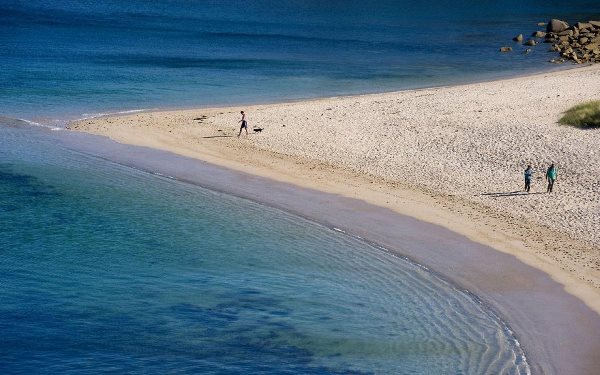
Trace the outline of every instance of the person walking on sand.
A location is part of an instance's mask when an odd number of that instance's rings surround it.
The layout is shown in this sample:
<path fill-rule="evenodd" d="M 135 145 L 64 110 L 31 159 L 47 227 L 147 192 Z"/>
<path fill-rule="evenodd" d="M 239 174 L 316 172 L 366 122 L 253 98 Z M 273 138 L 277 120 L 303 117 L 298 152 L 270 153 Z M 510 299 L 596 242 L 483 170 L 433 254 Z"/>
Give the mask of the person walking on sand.
<path fill-rule="evenodd" d="M 245 129 L 246 135 L 248 135 L 248 130 L 246 118 L 244 111 L 241 111 L 241 120 L 239 121 L 241 124 L 238 135 L 237 134 L 238 138 L 240 136 L 243 129 Z"/>
<path fill-rule="evenodd" d="M 533 169 L 532 171 L 531 165 L 528 165 L 525 171 L 524 170 L 525 186 L 524 190 L 529 193 L 530 189 L 531 181 L 533 174 Z"/>
<path fill-rule="evenodd" d="M 548 183 L 547 192 L 547 193 L 551 193 L 553 188 L 553 186 L 557 178 L 557 171 L 555 166 L 553 162 L 547 170 L 546 175 L 546 179 Z"/>

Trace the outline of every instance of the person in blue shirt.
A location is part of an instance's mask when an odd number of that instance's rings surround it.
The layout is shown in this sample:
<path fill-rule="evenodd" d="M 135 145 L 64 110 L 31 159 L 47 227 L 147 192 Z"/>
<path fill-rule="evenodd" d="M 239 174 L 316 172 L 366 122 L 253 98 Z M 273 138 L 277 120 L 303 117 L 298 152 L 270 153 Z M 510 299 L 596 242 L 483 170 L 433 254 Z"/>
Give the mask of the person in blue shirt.
<path fill-rule="evenodd" d="M 547 193 L 551 193 L 553 188 L 553 186 L 557 178 L 557 171 L 555 166 L 553 162 L 547 170 L 546 175 L 546 179 L 548 183 L 547 192 Z"/>
<path fill-rule="evenodd" d="M 525 171 L 524 170 L 525 186 L 524 190 L 527 192 L 531 191 L 530 190 L 531 180 L 533 175 L 533 171 L 531 165 L 528 165 Z"/>

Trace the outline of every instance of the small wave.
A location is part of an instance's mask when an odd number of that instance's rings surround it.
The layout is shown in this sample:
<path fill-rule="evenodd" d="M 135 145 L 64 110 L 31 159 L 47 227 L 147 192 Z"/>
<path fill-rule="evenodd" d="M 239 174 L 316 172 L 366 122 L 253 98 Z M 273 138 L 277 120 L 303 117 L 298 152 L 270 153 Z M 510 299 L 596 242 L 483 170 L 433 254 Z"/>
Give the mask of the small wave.
<path fill-rule="evenodd" d="M 152 174 L 157 176 L 162 177 L 173 180 L 177 180 L 177 178 L 173 176 L 167 175 L 157 172 L 152 172 Z"/>
<path fill-rule="evenodd" d="M 196 34 L 200 36 L 209 36 L 227 38 L 241 38 L 264 39 L 272 39 L 296 41 L 311 42 L 347 43 L 349 42 L 356 43 L 373 43 L 375 42 L 357 39 L 337 38 L 318 36 L 271 33 L 252 33 L 238 32 L 216 31 L 214 32 L 207 31 Z"/>
<path fill-rule="evenodd" d="M 100 117 L 118 115 L 128 114 L 135 113 L 143 112 L 147 111 L 156 110 L 156 108 L 144 108 L 142 109 L 136 109 L 120 111 L 112 112 L 85 113 L 81 114 L 82 117 L 75 119 L 78 120 L 83 120 L 92 119 Z"/>
<path fill-rule="evenodd" d="M 63 128 L 59 127 L 53 125 L 43 124 L 33 121 L 25 119 L 19 118 L 14 119 L 18 121 L 24 122 L 29 125 L 46 128 L 50 130 L 55 131 L 64 130 Z"/>

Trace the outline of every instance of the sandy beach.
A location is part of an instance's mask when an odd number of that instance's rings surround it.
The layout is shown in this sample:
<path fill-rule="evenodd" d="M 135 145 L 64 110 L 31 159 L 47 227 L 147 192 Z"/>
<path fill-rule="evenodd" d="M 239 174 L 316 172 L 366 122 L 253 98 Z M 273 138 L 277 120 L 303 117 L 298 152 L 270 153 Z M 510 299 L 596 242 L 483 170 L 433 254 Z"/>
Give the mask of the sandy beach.
<path fill-rule="evenodd" d="M 516 256 L 526 263 L 549 273 L 594 309 L 600 313 L 600 203 L 600 161 L 597 157 L 600 130 L 585 130 L 557 125 L 561 113 L 575 104 L 600 97 L 600 66 L 576 69 L 482 83 L 371 95 L 344 97 L 245 107 L 250 127 L 256 126 L 265 129 L 260 133 L 236 138 L 240 108 L 197 109 L 140 113 L 83 120 L 70 124 L 68 128 L 106 136 L 119 142 L 161 149 L 265 177 L 355 198 L 446 227 L 471 239 Z M 545 170 L 552 161 L 558 165 L 558 180 L 553 194 L 546 194 Z M 531 194 L 522 193 L 523 169 L 530 163 L 535 171 Z"/>
<path fill-rule="evenodd" d="M 540 298 L 542 309 L 551 309 L 548 291 L 559 289 L 547 282 L 538 282 L 538 276 L 521 274 L 524 270 L 507 261 L 513 256 L 523 263 L 541 271 L 596 313 L 600 313 L 600 214 L 600 163 L 596 156 L 600 142 L 600 130 L 585 130 L 558 125 L 557 121 L 563 111 L 580 102 L 600 98 L 600 67 L 595 66 L 490 82 L 400 92 L 243 107 L 149 112 L 82 120 L 70 124 L 68 128 L 109 137 L 117 142 L 167 151 L 246 173 L 363 202 L 442 227 L 509 256 L 498 260 L 484 251 L 467 260 L 453 239 L 443 235 L 428 251 L 407 251 L 408 255 L 477 293 L 493 295 L 501 313 L 530 337 L 544 333 L 532 315 L 535 306 L 518 311 L 526 301 L 503 296 L 508 291 L 522 290 L 535 299 Z M 339 220 L 340 210 L 351 210 L 358 204 L 345 202 L 327 222 L 349 221 L 347 228 L 360 233 L 360 217 L 381 222 L 383 229 L 371 224 L 363 234 L 392 247 L 411 233 L 399 237 L 385 231 L 399 231 L 392 218 L 372 217 L 370 209 L 356 206 L 356 214 Z M 558 181 L 552 194 L 545 194 L 544 172 L 551 161 L 558 165 Z M 265 129 L 259 133 L 237 137 L 240 108 L 246 110 L 250 127 L 256 126 Z M 531 194 L 522 193 L 523 171 L 527 164 L 534 166 L 535 174 Z M 272 199 L 264 191 L 256 196 L 245 192 L 246 177 L 231 192 L 262 201 Z M 556 308 L 548 319 L 567 319 L 579 314 Z M 447 241 L 455 259 L 447 260 L 438 241 Z M 572 335 L 585 346 L 585 322 Z M 302 202 L 281 206 L 303 214 Z M 549 348 L 543 345 L 535 353 L 539 360 L 548 355 Z M 328 218 L 329 212 L 314 212 L 315 217 Z M 421 240 L 429 237 L 421 232 Z"/>

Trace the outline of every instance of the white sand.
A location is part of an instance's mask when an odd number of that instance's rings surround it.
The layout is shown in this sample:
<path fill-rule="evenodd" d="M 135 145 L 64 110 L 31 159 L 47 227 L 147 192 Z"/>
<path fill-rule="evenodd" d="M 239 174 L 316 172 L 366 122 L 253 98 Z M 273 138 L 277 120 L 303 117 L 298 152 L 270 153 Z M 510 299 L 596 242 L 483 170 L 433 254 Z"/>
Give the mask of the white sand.
<path fill-rule="evenodd" d="M 520 259 L 547 272 L 596 310 L 600 311 L 600 130 L 584 130 L 556 124 L 562 112 L 580 102 L 600 98 L 600 65 L 583 68 L 491 82 L 421 90 L 235 108 L 151 112 L 78 121 L 69 128 L 108 136 L 120 142 L 159 148 L 272 178 L 354 197 L 448 227 L 473 239 L 514 255 Z M 249 125 L 264 128 L 262 133 L 236 138 L 240 108 L 247 111 Z M 542 178 L 550 161 L 558 166 L 558 180 L 553 194 L 545 194 L 546 185 Z M 531 192 L 540 194 L 521 194 L 524 168 L 530 163 L 536 172 Z M 193 120 L 202 115 L 208 116 L 203 121 Z"/>

